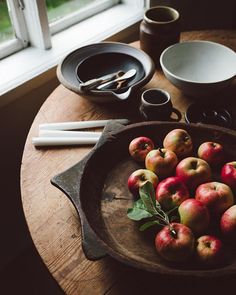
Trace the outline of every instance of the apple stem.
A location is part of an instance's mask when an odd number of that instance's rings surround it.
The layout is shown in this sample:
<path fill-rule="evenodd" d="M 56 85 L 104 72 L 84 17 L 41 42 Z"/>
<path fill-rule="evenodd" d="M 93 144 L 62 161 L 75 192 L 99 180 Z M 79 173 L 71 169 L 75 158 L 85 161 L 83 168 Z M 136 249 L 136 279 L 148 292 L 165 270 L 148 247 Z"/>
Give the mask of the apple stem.
<path fill-rule="evenodd" d="M 173 227 L 170 225 L 170 232 L 173 238 L 177 238 L 177 234 Z"/>
<path fill-rule="evenodd" d="M 165 154 L 162 150 L 163 149 L 159 148 L 160 156 L 164 158 Z"/>
<path fill-rule="evenodd" d="M 189 136 L 185 136 L 184 139 L 185 142 L 189 140 Z"/>
<path fill-rule="evenodd" d="M 168 216 L 163 210 L 159 209 L 157 212 L 157 209 L 155 215 L 157 216 L 157 220 L 158 219 L 164 223 L 163 226 L 170 225 L 169 217 Z"/>

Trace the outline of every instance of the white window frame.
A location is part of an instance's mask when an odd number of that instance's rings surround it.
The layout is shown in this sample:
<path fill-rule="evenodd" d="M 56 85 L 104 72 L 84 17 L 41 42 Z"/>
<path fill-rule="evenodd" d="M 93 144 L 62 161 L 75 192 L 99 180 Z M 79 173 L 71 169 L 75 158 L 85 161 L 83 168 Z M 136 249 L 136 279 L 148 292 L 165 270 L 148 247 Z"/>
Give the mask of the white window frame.
<path fill-rule="evenodd" d="M 96 3 L 96 1 L 89 4 L 84 8 L 80 9 L 80 10 L 70 14 L 50 24 L 49 24 L 51 35 L 55 34 L 71 26 L 72 25 L 77 23 L 100 12 L 111 7 L 120 3 L 122 1 L 118 0 L 103 0 Z"/>
<path fill-rule="evenodd" d="M 50 49 L 52 45 L 51 40 L 51 35 L 55 34 L 89 17 L 113 6 L 119 4 L 120 0 L 103 0 L 98 2 L 92 3 L 85 8 L 62 18 L 49 25 L 45 0 L 7 0 L 10 17 L 15 33 L 16 38 L 5 42 L 0 45 L 0 59 L 1 59 L 15 52 L 28 46 L 29 44 L 40 49 Z"/>
<path fill-rule="evenodd" d="M 144 13 L 146 0 L 122 0 L 121 4 L 116 5 L 78 23 L 50 37 L 52 45 L 51 49 L 47 50 L 42 49 L 36 46 L 30 46 L 7 57 L 0 60 L 0 108 L 25 94 L 31 89 L 31 90 L 42 85 L 55 77 L 56 68 L 58 63 L 68 54 L 72 51 L 82 46 L 106 40 L 122 42 L 129 40 L 135 36 L 135 39 L 138 39 L 138 27 Z M 42 15 L 39 19 L 43 20 Z M 32 0 L 27 0 L 31 2 Z"/>
<path fill-rule="evenodd" d="M 1 59 L 15 52 L 28 46 L 28 41 L 29 43 L 28 37 L 25 20 L 23 11 L 23 7 L 19 4 L 18 0 L 9 0 L 7 1 L 9 12 L 9 14 L 11 21 L 15 34 L 15 38 L 8 41 L 4 42 L 0 46 L 0 59 Z"/>

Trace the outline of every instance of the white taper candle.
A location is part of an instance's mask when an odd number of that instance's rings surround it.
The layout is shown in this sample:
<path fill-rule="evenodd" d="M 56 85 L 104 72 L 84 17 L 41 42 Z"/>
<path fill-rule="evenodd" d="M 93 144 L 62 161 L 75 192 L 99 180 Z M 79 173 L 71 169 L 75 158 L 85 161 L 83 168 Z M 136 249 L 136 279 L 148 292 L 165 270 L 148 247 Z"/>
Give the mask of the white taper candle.
<path fill-rule="evenodd" d="M 71 122 L 51 123 L 40 124 L 39 126 L 39 130 L 71 130 L 89 128 L 98 127 L 102 127 L 106 125 L 110 120 L 90 120 L 92 121 L 87 121 Z M 123 124 L 128 124 L 130 120 L 126 119 L 115 119 L 116 122 Z"/>
<path fill-rule="evenodd" d="M 81 137 L 33 137 L 32 139 L 32 143 L 36 146 L 59 146 L 78 145 L 95 145 L 98 140 L 98 138 L 94 138 L 90 137 L 91 138 Z"/>
<path fill-rule="evenodd" d="M 39 131 L 39 136 L 42 137 L 79 137 L 94 138 L 98 138 L 100 137 L 102 132 L 98 132 L 80 131 L 74 131 L 56 130 L 45 130 L 43 129 Z"/>

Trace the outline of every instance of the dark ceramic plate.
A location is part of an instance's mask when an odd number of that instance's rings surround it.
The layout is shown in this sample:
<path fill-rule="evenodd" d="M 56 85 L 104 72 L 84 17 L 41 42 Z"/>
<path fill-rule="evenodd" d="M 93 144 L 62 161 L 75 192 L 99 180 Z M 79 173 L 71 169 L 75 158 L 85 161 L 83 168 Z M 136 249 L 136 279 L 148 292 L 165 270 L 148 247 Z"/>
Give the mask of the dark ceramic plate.
<path fill-rule="evenodd" d="M 64 58 L 57 68 L 57 76 L 60 82 L 67 88 L 93 101 L 101 103 L 106 102 L 112 102 L 126 100 L 133 94 L 150 81 L 155 71 L 155 68 L 153 62 L 149 56 L 141 50 L 123 43 L 113 42 L 101 42 L 99 43 L 92 44 L 79 48 L 72 52 Z M 87 92 L 80 89 L 80 80 L 84 81 L 91 78 L 102 76 L 108 73 L 112 73 L 121 70 L 127 70 L 134 67 L 137 71 L 136 75 L 128 82 L 128 87 L 122 88 L 122 91 L 113 91 L 110 89 L 102 90 L 94 90 Z"/>
<path fill-rule="evenodd" d="M 185 119 L 187 123 L 197 123 L 210 124 L 219 126 L 227 128 L 232 128 L 233 126 L 233 118 L 229 111 L 223 107 L 207 105 L 195 103 L 190 105 L 185 114 Z"/>
<path fill-rule="evenodd" d="M 54 177 L 51 182 L 64 192 L 73 203 L 80 217 L 82 228 L 82 244 L 86 257 L 93 260 L 109 255 L 123 263 L 144 270 L 174 276 L 217 277 L 236 274 L 236 249 L 231 249 L 226 252 L 228 256 L 223 266 L 206 270 L 199 267 L 192 261 L 183 265 L 175 265 L 167 263 L 155 251 L 153 233 L 147 234 L 139 231 L 137 223 L 128 219 L 126 214 L 127 208 L 131 207 L 134 200 L 127 187 L 127 179 L 130 174 L 139 167 L 130 157 L 128 153 L 128 145 L 133 138 L 144 135 L 153 139 L 156 146 L 161 146 L 165 135 L 174 128 L 184 128 L 189 132 L 196 148 L 204 141 L 216 141 L 223 144 L 230 159 L 236 159 L 236 133 L 227 129 L 213 126 L 167 122 L 147 122 L 135 124 L 125 127 L 112 121 L 106 127 L 101 138 L 95 147 L 85 159 L 61 174 Z"/>
<path fill-rule="evenodd" d="M 109 53 L 104 53 L 93 55 L 85 59 L 79 63 L 76 69 L 76 74 L 79 82 L 83 82 L 109 74 L 112 72 L 117 72 L 121 70 L 125 72 L 131 69 L 136 69 L 136 75 L 130 79 L 125 83 L 125 87 L 121 87 L 119 91 L 123 92 L 131 86 L 139 81 L 143 78 L 145 74 L 144 69 L 140 61 L 128 54 L 121 53 L 117 52 L 107 52 Z M 116 89 L 113 84 L 110 84 L 110 87 L 104 88 L 104 89 L 114 90 L 115 92 Z"/>

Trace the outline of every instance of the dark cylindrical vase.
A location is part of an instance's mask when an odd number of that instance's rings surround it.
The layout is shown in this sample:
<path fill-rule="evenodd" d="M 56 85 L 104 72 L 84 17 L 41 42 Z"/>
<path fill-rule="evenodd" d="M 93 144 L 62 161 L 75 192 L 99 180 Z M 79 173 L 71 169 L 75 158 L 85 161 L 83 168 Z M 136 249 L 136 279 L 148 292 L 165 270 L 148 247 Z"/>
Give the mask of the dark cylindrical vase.
<path fill-rule="evenodd" d="M 170 7 L 164 6 L 156 6 L 149 9 L 145 12 L 143 20 L 140 25 L 140 43 L 141 49 L 147 53 L 153 60 L 156 66 L 159 66 L 159 59 L 161 54 L 164 49 L 180 41 L 180 19 L 178 11 Z"/>

